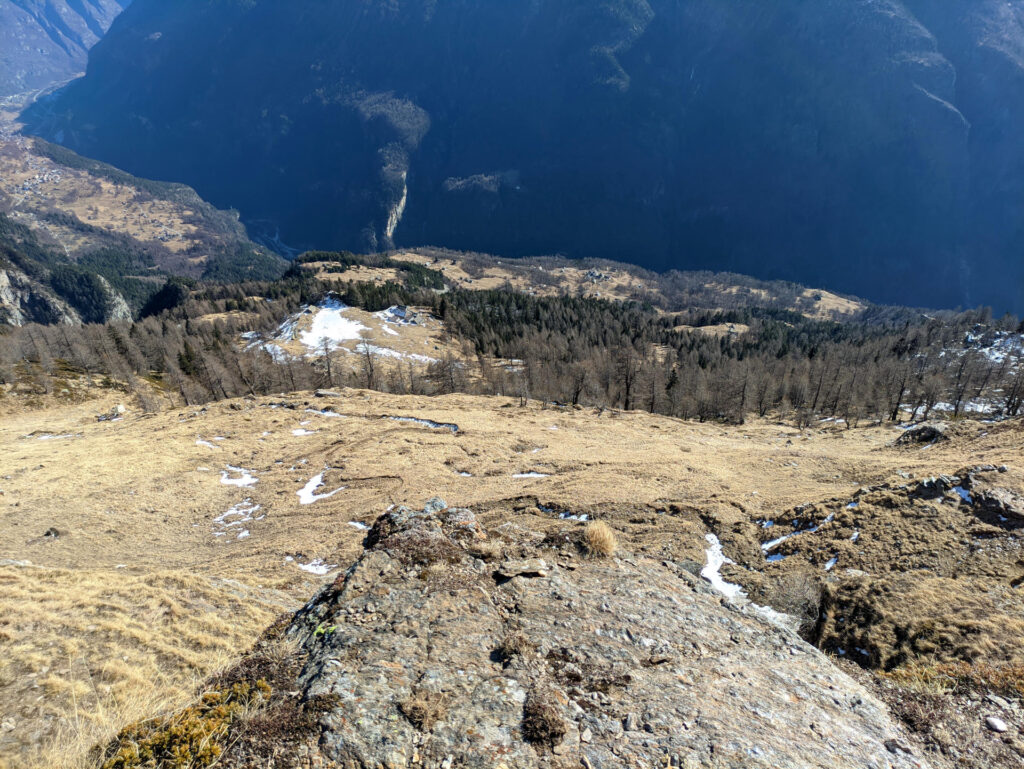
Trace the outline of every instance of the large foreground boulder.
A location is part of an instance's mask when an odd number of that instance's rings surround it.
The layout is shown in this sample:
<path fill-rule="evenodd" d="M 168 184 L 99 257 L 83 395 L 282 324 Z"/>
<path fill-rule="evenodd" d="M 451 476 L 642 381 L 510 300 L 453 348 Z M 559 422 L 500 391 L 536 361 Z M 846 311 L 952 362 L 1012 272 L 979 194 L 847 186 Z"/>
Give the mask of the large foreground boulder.
<path fill-rule="evenodd" d="M 526 769 L 536 767 L 684 767 L 921 769 L 926 763 L 910 756 L 906 740 L 880 703 L 795 634 L 767 623 L 752 609 L 729 604 L 704 583 L 670 563 L 631 557 L 595 558 L 585 556 L 573 531 L 558 549 L 533 534 L 507 528 L 487 534 L 469 511 L 448 509 L 436 502 L 421 513 L 400 508 L 377 521 L 360 560 L 287 622 L 279 625 L 220 685 L 226 697 L 245 702 L 248 714 L 221 732 L 218 767 L 344 767 L 348 769 L 419 767 Z"/>

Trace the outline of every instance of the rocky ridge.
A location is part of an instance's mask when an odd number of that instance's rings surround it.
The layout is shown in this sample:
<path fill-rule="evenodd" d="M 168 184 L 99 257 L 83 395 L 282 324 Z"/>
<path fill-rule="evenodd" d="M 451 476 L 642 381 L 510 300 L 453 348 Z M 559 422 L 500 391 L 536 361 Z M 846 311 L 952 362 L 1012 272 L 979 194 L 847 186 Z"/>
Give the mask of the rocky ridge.
<path fill-rule="evenodd" d="M 235 767 L 546 767 L 755 767 L 789 768 L 850 766 L 895 769 L 926 767 L 881 703 L 791 631 L 770 624 L 753 609 L 727 600 L 675 563 L 624 554 L 614 558 L 593 557 L 579 534 L 554 539 L 508 524 L 487 533 L 472 513 L 432 499 L 421 512 L 400 506 L 377 519 L 355 564 L 289 619 L 274 625 L 248 657 L 215 684 L 237 696 L 263 690 L 255 714 L 226 730 L 219 765 Z M 129 766 L 133 750 L 159 744 L 170 722 L 156 722 L 142 731 L 133 727 L 107 749 L 108 766 Z"/>
<path fill-rule="evenodd" d="M 53 293 L 21 271 L 12 267 L 0 268 L 0 325 L 20 326 L 29 323 L 72 325 L 80 324 L 81 320 L 77 312 Z M 124 298 L 118 297 L 122 303 Z"/>

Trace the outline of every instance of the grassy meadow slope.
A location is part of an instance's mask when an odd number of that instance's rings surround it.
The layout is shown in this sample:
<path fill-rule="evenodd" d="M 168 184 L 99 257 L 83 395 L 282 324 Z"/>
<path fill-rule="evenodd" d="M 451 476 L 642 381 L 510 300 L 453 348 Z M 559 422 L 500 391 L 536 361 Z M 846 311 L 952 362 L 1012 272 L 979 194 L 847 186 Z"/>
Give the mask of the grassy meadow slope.
<path fill-rule="evenodd" d="M 490 530 L 507 524 L 556 536 L 585 526 L 561 515 L 597 517 L 614 527 L 623 549 L 703 567 L 707 533 L 716 533 L 737 565 L 723 572 L 766 603 L 789 600 L 793 575 L 838 589 L 869 570 L 883 580 L 906 550 L 916 550 L 920 569 L 942 569 L 929 561 L 937 531 L 961 525 L 964 509 L 932 503 L 930 518 L 915 500 L 875 501 L 857 490 L 955 471 L 984 462 L 1009 466 L 999 484 L 1024 491 L 1024 454 L 1019 421 L 993 427 L 962 421 L 953 439 L 922 448 L 893 445 L 903 431 L 893 426 L 839 429 L 828 423 L 806 430 L 765 419 L 738 426 L 693 423 L 643 413 L 554 407 L 504 398 L 455 395 L 431 398 L 346 389 L 328 398 L 306 393 L 225 401 L 200 408 L 167 407 L 144 414 L 132 401 L 117 419 L 122 392 L 84 388 L 76 403 L 39 397 L 31 409 L 12 394 L 0 399 L 0 628 L 7 650 L 0 668 L 0 755 L 12 767 L 76 763 L 84 746 L 109 736 L 126 722 L 184 702 L 197 681 L 246 649 L 279 611 L 299 607 L 323 580 L 335 577 L 359 555 L 365 527 L 394 503 L 420 506 L 433 495 L 473 508 Z M 865 515 L 792 540 L 784 563 L 766 563 L 757 543 L 772 535 L 761 522 L 786 516 L 803 504 L 862 498 Z M 989 593 L 1009 619 L 1020 599 L 998 593 L 1020 550 L 1015 527 L 983 535 L 992 552 L 977 548 L 967 526 L 948 546 L 985 566 L 968 585 L 976 602 Z M 851 523 L 862 533 L 859 549 L 845 552 L 838 568 L 825 572 L 820 537 L 838 541 Z M 896 521 L 914 519 L 912 542 L 894 545 L 884 532 Z M 1010 642 L 1004 655 L 984 656 L 994 662 L 1024 664 Z M 946 661 L 950 655 L 919 653 L 920 660 Z M 1009 640 L 990 627 L 996 645 Z M 934 602 L 923 609 L 943 616 Z M 954 589 L 941 600 L 960 600 Z"/>

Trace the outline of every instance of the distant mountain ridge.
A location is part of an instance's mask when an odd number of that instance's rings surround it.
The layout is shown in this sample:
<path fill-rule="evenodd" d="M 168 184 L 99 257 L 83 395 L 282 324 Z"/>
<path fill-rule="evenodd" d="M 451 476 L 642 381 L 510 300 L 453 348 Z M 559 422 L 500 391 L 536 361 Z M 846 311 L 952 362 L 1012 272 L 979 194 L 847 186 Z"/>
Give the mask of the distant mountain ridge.
<path fill-rule="evenodd" d="M 0 98 L 45 88 L 84 71 L 89 49 L 104 35 L 114 20 L 132 0 L 0 0 Z"/>
<path fill-rule="evenodd" d="M 514 256 L 549 253 L 633 261 L 649 268 L 726 270 L 826 287 L 883 302 L 931 306 L 991 303 L 998 311 L 1024 308 L 1024 144 L 1018 140 L 1024 106 L 1024 0 L 781 0 L 771 3 L 752 0 L 538 0 L 528 3 L 440 0 L 310 2 L 137 0 L 93 52 L 88 76 L 28 113 L 30 129 L 142 176 L 186 181 L 218 206 L 238 208 L 247 222 L 262 222 L 294 246 L 363 250 L 428 244 Z"/>

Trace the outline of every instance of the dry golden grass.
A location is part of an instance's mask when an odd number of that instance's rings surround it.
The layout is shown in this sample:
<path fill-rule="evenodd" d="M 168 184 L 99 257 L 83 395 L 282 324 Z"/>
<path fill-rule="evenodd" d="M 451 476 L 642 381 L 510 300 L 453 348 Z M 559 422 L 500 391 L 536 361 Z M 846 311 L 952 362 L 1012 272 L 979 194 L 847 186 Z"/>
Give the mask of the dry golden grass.
<path fill-rule="evenodd" d="M 750 326 L 738 323 L 723 324 L 697 327 L 684 325 L 675 327 L 674 330 L 700 334 L 715 338 L 719 338 L 736 335 L 737 336 L 744 334 L 750 331 Z"/>
<path fill-rule="evenodd" d="M 4 639 L 4 653 L 0 658 L 0 710 L 15 721 L 14 744 L 3 742 L 4 753 L 21 754 L 17 765 L 78 767 L 87 748 L 110 737 L 126 723 L 179 706 L 190 698 L 199 682 L 246 650 L 258 633 L 282 607 L 256 592 L 224 581 L 182 573 L 129 574 L 124 571 L 61 570 L 27 566 L 1 566 L 2 607 L 0 633 Z"/>
<path fill-rule="evenodd" d="M 615 525 L 616 537 L 634 553 L 702 563 L 711 520 L 732 558 L 740 559 L 732 531 L 814 500 L 849 497 L 861 486 L 887 481 L 905 483 L 896 470 L 921 478 L 982 461 L 1012 466 L 1000 483 L 1017 483 L 1024 459 L 1019 426 L 973 426 L 965 436 L 921 451 L 893 448 L 899 430 L 886 426 L 844 431 L 802 430 L 765 419 L 737 427 L 690 423 L 646 414 L 553 408 L 506 398 L 397 396 L 347 389 L 337 398 L 315 398 L 308 393 L 171 409 L 144 415 L 125 393 L 99 389 L 95 400 L 38 397 L 34 409 L 12 393 L 0 401 L 0 558 L 43 564 L 46 568 L 7 565 L 0 568 L 0 711 L 16 715 L 18 729 L 0 736 L 0 755 L 15 769 L 31 765 L 26 748 L 53 744 L 51 756 L 74 753 L 142 714 L 166 710 L 187 700 L 196 681 L 251 643 L 280 608 L 300 606 L 324 579 L 332 579 L 360 553 L 365 532 L 348 523 L 369 524 L 392 503 L 419 506 L 439 494 L 455 505 L 473 507 L 490 532 L 510 521 L 542 533 L 584 528 L 537 507 L 598 515 Z M 261 508 L 251 521 L 232 527 L 215 520 L 246 499 Z M 338 494 L 303 506 L 297 492 L 324 470 L 323 494 L 344 487 Z M 220 482 L 228 465 L 249 469 L 258 482 L 246 488 Z M 385 417 L 412 417 L 459 424 L 458 433 Z M 121 401 L 130 408 L 120 423 L 95 420 Z M 333 568 L 324 576 L 299 569 L 316 559 Z M 52 526 L 62 533 L 55 539 L 41 536 Z M 40 440 L 42 434 L 75 437 Z"/>
<path fill-rule="evenodd" d="M 407 698 L 399 703 L 399 708 L 412 725 L 423 732 L 429 732 L 437 722 L 443 720 L 447 712 L 448 698 L 442 693 L 426 691 L 415 691 Z"/>
<path fill-rule="evenodd" d="M 588 550 L 592 555 L 602 557 L 612 557 L 617 550 L 618 542 L 614 531 L 604 521 L 596 521 L 588 524 L 585 530 L 585 537 Z"/>
<path fill-rule="evenodd" d="M 1024 697 L 1024 664 L 993 665 L 981 662 L 975 663 L 958 662 L 938 664 L 916 661 L 891 671 L 882 673 L 884 677 L 911 691 L 933 694 L 941 694 L 956 690 L 963 692 L 978 691 L 989 691 L 1013 698 Z"/>

